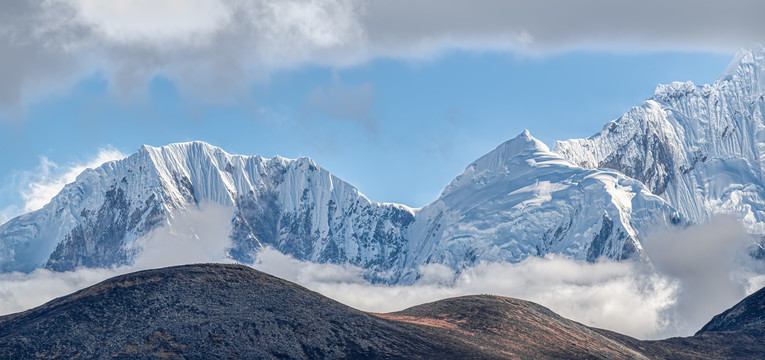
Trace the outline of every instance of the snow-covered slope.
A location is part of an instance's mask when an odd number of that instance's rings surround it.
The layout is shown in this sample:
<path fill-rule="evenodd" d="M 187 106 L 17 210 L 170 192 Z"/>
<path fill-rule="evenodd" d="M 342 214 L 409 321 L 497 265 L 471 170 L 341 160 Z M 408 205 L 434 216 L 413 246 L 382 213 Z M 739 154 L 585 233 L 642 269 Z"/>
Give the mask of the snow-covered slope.
<path fill-rule="evenodd" d="M 602 168 L 615 169 L 646 184 L 653 193 L 665 199 L 692 222 L 705 222 L 714 214 L 722 213 L 732 215 L 744 222 L 752 233 L 765 235 L 765 118 L 765 47 L 757 47 L 741 51 L 714 84 L 699 86 L 689 82 L 657 86 L 654 96 L 616 120 L 606 124 L 600 132 L 589 138 L 557 142 L 553 150 L 577 164 L 587 169 Z"/>
<path fill-rule="evenodd" d="M 542 256 L 549 253 L 567 255 L 576 259 L 593 261 L 601 257 L 616 259 L 645 257 L 639 241 L 651 230 L 664 229 L 683 223 L 676 211 L 663 200 L 649 192 L 642 183 L 614 171 L 584 170 L 551 151 L 542 143 L 525 131 L 517 137 L 501 145 L 472 164 L 444 190 L 439 199 L 418 212 L 415 223 L 411 226 L 412 238 L 410 251 L 414 256 L 408 258 L 407 269 L 415 269 L 420 265 L 431 263 L 445 264 L 457 269 L 473 265 L 481 261 L 501 261 L 518 262 L 529 256 Z"/>
<path fill-rule="evenodd" d="M 266 245 L 299 259 L 324 263 L 348 263 L 365 268 L 368 280 L 390 283 L 415 281 L 419 265 L 438 262 L 457 269 L 482 261 L 519 261 L 528 256 L 558 253 L 592 261 L 602 256 L 618 259 L 642 255 L 639 239 L 651 225 L 679 222 L 674 210 L 659 198 L 650 194 L 640 183 L 613 172 L 581 169 L 549 150 L 526 132 L 475 162 L 445 189 L 440 199 L 416 213 L 404 205 L 371 202 L 355 188 L 330 174 L 306 157 L 296 160 L 233 155 L 201 142 L 174 144 L 157 148 L 146 146 L 130 157 L 87 170 L 42 209 L 14 219 L 0 227 L 0 269 L 27 271 L 43 266 L 55 270 L 130 264 L 140 249 L 135 241 L 172 220 L 177 213 L 209 201 L 233 209 L 230 257 L 248 263 Z"/>
<path fill-rule="evenodd" d="M 406 240 L 402 233 L 414 219 L 413 211 L 402 205 L 374 203 L 352 186 L 335 177 L 307 158 L 292 160 L 281 158 L 265 159 L 258 156 L 229 155 L 220 149 L 201 142 L 170 144 L 157 148 L 144 146 L 135 154 L 125 159 L 107 163 L 98 168 L 86 170 L 41 210 L 18 217 L 0 227 L 0 269 L 27 271 L 43 266 L 56 270 L 68 270 L 79 266 L 98 267 L 131 263 L 135 255 L 134 240 L 169 221 L 178 212 L 202 202 L 211 202 L 235 209 L 231 234 L 233 247 L 229 252 L 235 260 L 249 262 L 262 246 L 271 246 L 296 258 L 319 262 L 351 263 L 368 269 L 371 274 L 381 273 L 381 277 L 394 277 Z"/>

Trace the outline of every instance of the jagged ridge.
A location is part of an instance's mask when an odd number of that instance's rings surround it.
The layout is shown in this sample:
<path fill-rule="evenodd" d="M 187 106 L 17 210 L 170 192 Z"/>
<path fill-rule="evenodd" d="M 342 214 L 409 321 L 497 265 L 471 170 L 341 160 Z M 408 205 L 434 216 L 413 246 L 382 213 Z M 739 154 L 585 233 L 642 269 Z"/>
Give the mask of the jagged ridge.
<path fill-rule="evenodd" d="M 602 168 L 615 169 L 646 184 L 653 193 L 662 197 L 693 223 L 707 222 L 715 214 L 730 214 L 743 221 L 752 233 L 765 235 L 765 120 L 763 116 L 765 109 L 765 47 L 755 47 L 740 52 L 714 84 L 698 86 L 690 82 L 657 86 L 654 96 L 616 120 L 606 124 L 600 132 L 588 138 L 556 142 L 554 151 L 587 169 Z"/>
<path fill-rule="evenodd" d="M 374 203 L 353 187 L 320 168 L 308 158 L 290 160 L 279 157 L 265 159 L 258 156 L 229 155 L 220 149 L 201 142 L 170 144 L 157 148 L 144 146 L 134 155 L 84 172 L 41 210 L 17 218 L 0 227 L 0 251 L 3 269 L 28 271 L 42 265 L 54 270 L 69 270 L 79 266 L 100 267 L 130 263 L 136 253 L 135 240 L 172 219 L 173 215 L 204 202 L 216 203 L 233 209 L 232 232 L 233 247 L 230 252 L 235 261 L 249 262 L 262 246 L 270 246 L 301 259 L 319 262 L 353 263 L 375 272 L 392 271 L 405 241 L 402 232 L 414 219 L 412 210 L 402 205 Z M 27 249 L 38 249 L 31 257 Z"/>

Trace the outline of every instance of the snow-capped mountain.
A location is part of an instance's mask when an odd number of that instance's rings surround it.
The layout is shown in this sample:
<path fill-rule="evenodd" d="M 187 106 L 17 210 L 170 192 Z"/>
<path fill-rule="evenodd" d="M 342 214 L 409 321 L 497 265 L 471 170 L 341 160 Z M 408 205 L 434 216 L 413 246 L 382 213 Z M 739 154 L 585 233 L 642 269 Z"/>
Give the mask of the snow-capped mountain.
<path fill-rule="evenodd" d="M 27 271 L 42 266 L 55 270 L 68 270 L 80 266 L 99 267 L 131 263 L 136 253 L 135 240 L 171 220 L 174 214 L 199 203 L 210 202 L 233 208 L 231 257 L 249 263 L 260 247 L 269 245 L 296 258 L 318 262 L 352 263 L 373 272 L 395 270 L 406 242 L 403 232 L 414 219 L 413 211 L 404 205 L 373 203 L 352 186 L 335 177 L 306 157 L 291 161 L 280 157 L 265 159 L 258 156 L 229 155 L 219 148 L 200 142 L 191 142 L 158 147 L 143 146 L 132 156 L 85 171 L 42 209 L 16 218 L 0 227 L 0 268 L 4 271 L 16 270 Z"/>
<path fill-rule="evenodd" d="M 592 261 L 601 256 L 618 259 L 642 255 L 639 239 L 649 224 L 679 222 L 674 210 L 659 198 L 650 194 L 640 183 L 613 172 L 581 169 L 549 150 L 526 132 L 475 162 L 445 190 L 439 200 L 416 213 L 407 206 L 372 202 L 349 184 L 338 179 L 306 157 L 295 160 L 234 155 L 202 142 L 182 143 L 159 147 L 143 146 L 135 155 L 85 171 L 42 209 L 13 219 L 0 227 L 0 265 L 3 271 L 17 270 L 26 271 L 43 266 L 55 270 L 69 270 L 80 266 L 100 267 L 132 263 L 139 249 L 134 242 L 172 219 L 176 213 L 210 201 L 233 209 L 230 256 L 237 261 L 251 262 L 260 249 L 267 245 L 298 259 L 324 263 L 348 263 L 364 268 L 368 279 L 388 283 L 415 281 L 419 265 L 437 262 L 458 269 L 482 261 L 519 261 L 528 256 L 558 253 Z"/>
<path fill-rule="evenodd" d="M 654 195 L 640 182 L 614 171 L 584 170 L 549 150 L 548 147 L 525 131 L 517 137 L 504 143 L 472 164 L 445 188 L 438 200 L 419 211 L 411 228 L 410 256 L 406 268 L 411 270 L 428 263 L 445 264 L 457 269 L 473 265 L 481 261 L 494 262 L 501 261 L 518 262 L 529 256 L 543 256 L 548 253 L 566 255 L 576 259 L 594 261 L 601 257 L 616 259 L 644 257 L 640 241 L 651 229 L 663 229 L 684 223 L 675 210 L 662 199 Z"/>
<path fill-rule="evenodd" d="M 699 86 L 689 82 L 677 82 L 656 87 L 655 95 L 619 118 L 606 124 L 600 132 L 589 138 L 564 141 L 556 143 L 553 150 L 580 166 L 590 169 L 599 168 L 615 169 L 646 184 L 653 193 L 662 197 L 693 223 L 705 222 L 714 214 L 730 214 L 743 221 L 753 234 L 765 235 L 765 110 L 765 47 L 754 47 L 740 52 L 714 84 Z"/>

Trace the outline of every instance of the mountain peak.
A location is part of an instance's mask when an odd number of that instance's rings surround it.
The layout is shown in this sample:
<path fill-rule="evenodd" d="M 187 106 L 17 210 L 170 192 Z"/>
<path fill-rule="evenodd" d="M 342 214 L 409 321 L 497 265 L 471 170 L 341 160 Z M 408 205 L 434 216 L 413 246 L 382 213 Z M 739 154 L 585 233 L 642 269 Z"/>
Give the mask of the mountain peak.
<path fill-rule="evenodd" d="M 765 79 L 765 47 L 757 45 L 752 47 L 740 49 L 736 55 L 716 81 L 715 86 L 724 86 L 725 83 L 731 82 L 738 83 L 737 87 L 760 93 L 765 91 L 765 84 L 761 84 L 761 79 Z M 660 84 L 656 87 L 653 98 L 666 100 L 673 98 L 679 98 L 702 89 L 702 87 L 697 85 L 690 81 L 681 82 L 677 81 L 667 84 Z M 710 85 L 703 85 L 703 92 L 705 93 L 711 88 Z"/>
<path fill-rule="evenodd" d="M 510 168 L 513 168 L 519 164 L 525 163 L 529 159 L 551 155 L 557 158 L 559 156 L 550 152 L 549 148 L 543 143 L 532 136 L 528 130 L 525 130 L 517 136 L 503 143 L 490 152 L 478 159 L 467 167 L 463 173 L 452 181 L 442 192 L 442 196 L 461 186 L 477 177 L 483 177 L 487 174 L 506 174 Z"/>
<path fill-rule="evenodd" d="M 157 153 L 155 152 L 181 151 L 185 152 L 192 151 L 203 151 L 213 153 L 221 152 L 227 154 L 222 148 L 210 144 L 203 141 L 191 141 L 185 142 L 172 143 L 156 147 L 149 145 L 142 145 L 137 151 L 142 152 Z"/>
<path fill-rule="evenodd" d="M 725 70 L 718 79 L 717 82 L 727 81 L 746 80 L 755 82 L 759 82 L 760 78 L 765 76 L 765 48 L 761 45 L 757 45 L 748 48 L 740 49 L 734 58 L 729 64 Z"/>
<path fill-rule="evenodd" d="M 507 168 L 514 158 L 521 156 L 533 156 L 540 153 L 549 153 L 550 151 L 546 145 L 532 136 L 528 130 L 525 130 L 517 136 L 503 143 L 487 154 L 477 160 L 469 166 L 470 172 L 480 172 L 486 170 L 494 170 L 502 168 Z"/>
<path fill-rule="evenodd" d="M 683 82 L 676 81 L 668 84 L 658 84 L 654 92 L 654 98 L 671 97 L 678 97 L 692 93 L 696 91 L 697 86 L 693 82 L 689 81 Z"/>
<path fill-rule="evenodd" d="M 536 151 L 542 151 L 546 152 L 550 150 L 545 144 L 531 135 L 529 130 L 525 129 L 516 137 L 507 141 L 499 146 L 497 149 L 511 150 L 508 153 L 518 153 L 529 150 Z"/>

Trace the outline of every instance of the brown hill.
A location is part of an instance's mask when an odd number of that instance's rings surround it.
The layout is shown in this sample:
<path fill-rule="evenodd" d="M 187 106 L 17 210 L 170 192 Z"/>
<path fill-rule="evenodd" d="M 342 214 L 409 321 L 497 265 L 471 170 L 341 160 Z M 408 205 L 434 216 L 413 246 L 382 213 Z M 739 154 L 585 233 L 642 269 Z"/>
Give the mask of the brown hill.
<path fill-rule="evenodd" d="M 484 295 L 480 296 L 468 296 L 443 300 L 413 307 L 397 313 L 379 314 L 382 318 L 413 324 L 427 333 L 456 341 L 461 341 L 467 345 L 484 350 L 499 357 L 538 359 L 545 358 L 578 359 L 606 358 L 611 359 L 638 359 L 645 358 L 642 354 L 584 325 L 564 318 L 536 303 L 504 297 Z"/>
<path fill-rule="evenodd" d="M 761 291 L 719 316 L 696 336 L 658 341 L 642 341 L 609 331 L 591 328 L 564 318 L 537 304 L 515 299 L 485 295 L 454 298 L 416 306 L 400 312 L 385 314 L 369 314 L 351 308 L 297 285 L 240 265 L 204 264 L 170 267 L 119 276 L 25 312 L 0 317 L 0 359 L 36 358 L 119 358 L 210 359 L 420 358 L 456 359 L 545 358 L 587 359 L 696 358 L 756 358 L 763 357 L 760 303 L 765 295 Z"/>
<path fill-rule="evenodd" d="M 473 349 L 434 341 L 423 333 L 351 308 L 294 284 L 241 265 L 204 264 L 174 267 L 145 271 L 119 276 L 28 311 L 0 318 L 0 359 L 63 358 L 104 358 L 223 359 L 368 358 L 429 358 L 432 354 L 441 353 L 446 358 L 481 358 L 481 354 Z"/>

